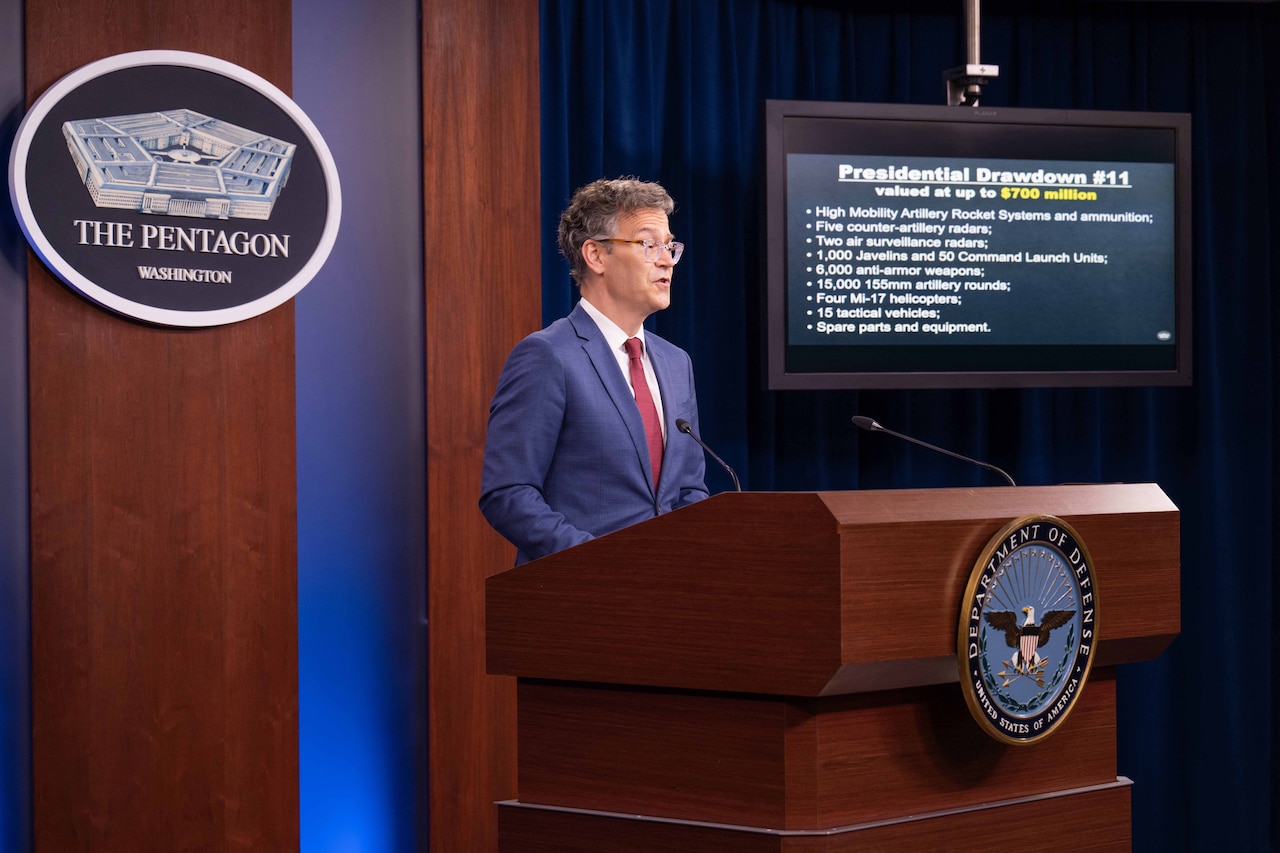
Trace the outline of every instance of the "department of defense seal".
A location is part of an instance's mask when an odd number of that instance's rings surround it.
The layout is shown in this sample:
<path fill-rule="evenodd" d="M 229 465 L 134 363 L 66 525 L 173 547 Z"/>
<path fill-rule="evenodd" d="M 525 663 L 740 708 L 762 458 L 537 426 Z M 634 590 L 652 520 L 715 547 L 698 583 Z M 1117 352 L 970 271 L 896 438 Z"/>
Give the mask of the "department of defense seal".
<path fill-rule="evenodd" d="M 1048 515 L 1025 516 L 1010 523 L 988 543 L 973 569 L 962 605 L 958 635 L 958 658 L 962 688 L 973 716 L 991 737 L 1008 744 L 1030 744 L 1049 736 L 1067 717 L 1084 689 L 1097 643 L 1098 594 L 1091 559 L 1077 533 L 1066 522 Z"/>

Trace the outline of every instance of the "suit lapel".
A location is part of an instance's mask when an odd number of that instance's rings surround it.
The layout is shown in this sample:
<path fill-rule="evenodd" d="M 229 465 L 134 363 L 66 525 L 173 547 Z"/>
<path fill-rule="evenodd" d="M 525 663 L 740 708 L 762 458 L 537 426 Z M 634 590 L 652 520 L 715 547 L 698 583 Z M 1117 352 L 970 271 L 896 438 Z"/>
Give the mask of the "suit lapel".
<path fill-rule="evenodd" d="M 631 438 L 636 458 L 642 469 L 643 479 L 652 493 L 652 469 L 648 456 L 648 447 L 642 420 L 628 381 L 621 373 L 617 360 L 593 319 L 578 304 L 568 317 L 582 342 L 583 349 L 599 378 L 604 391 L 615 407 Z"/>

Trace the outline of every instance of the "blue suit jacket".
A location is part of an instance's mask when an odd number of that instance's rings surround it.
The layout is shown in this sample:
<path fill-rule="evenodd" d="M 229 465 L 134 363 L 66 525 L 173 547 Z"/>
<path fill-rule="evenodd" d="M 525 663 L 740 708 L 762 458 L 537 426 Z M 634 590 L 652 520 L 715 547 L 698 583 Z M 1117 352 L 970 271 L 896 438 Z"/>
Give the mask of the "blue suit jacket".
<path fill-rule="evenodd" d="M 517 564 L 561 550 L 706 497 L 704 455 L 696 441 L 676 430 L 676 419 L 688 419 L 697 435 L 699 424 L 691 360 L 683 350 L 646 331 L 645 340 L 661 395 L 667 436 L 660 481 L 655 494 L 643 425 L 629 383 L 595 322 L 580 305 L 566 317 L 520 341 L 509 356 L 491 404 L 482 477 L 480 507 L 490 524 L 517 547 Z"/>

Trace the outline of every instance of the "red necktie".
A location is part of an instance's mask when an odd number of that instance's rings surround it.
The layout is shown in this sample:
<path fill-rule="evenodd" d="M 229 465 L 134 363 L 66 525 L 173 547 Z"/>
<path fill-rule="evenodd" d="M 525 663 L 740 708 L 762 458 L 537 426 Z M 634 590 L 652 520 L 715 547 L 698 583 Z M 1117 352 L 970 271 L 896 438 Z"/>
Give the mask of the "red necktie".
<path fill-rule="evenodd" d="M 636 402 L 644 425 L 653 475 L 653 482 L 655 490 L 659 479 L 664 449 L 661 426 L 658 418 L 658 414 L 644 370 L 642 359 L 642 342 L 637 338 L 628 338 L 624 344 L 629 360 L 629 367 L 631 383 L 635 393 Z"/>

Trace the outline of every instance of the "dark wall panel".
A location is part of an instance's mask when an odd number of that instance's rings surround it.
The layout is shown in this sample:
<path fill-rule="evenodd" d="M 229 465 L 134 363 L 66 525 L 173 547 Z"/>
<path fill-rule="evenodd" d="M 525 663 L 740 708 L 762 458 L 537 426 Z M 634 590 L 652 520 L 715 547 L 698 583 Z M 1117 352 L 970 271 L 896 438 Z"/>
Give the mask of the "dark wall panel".
<path fill-rule="evenodd" d="M 26 350 L 26 243 L 14 217 L 6 181 L 0 182 L 0 851 L 27 850 L 30 836 L 29 599 Z M 7 164 L 13 138 L 24 111 L 22 24 L 21 3 L 16 0 L 0 0 L 0 163 Z"/>
<path fill-rule="evenodd" d="M 111 315 L 73 294 L 35 260 L 29 266 L 32 692 L 34 835 L 39 850 L 295 849 L 298 843 L 296 574 L 293 323 L 291 305 L 232 326 L 203 330 L 155 329 Z M 105 11 L 87 0 L 30 4 L 26 10 L 26 62 L 28 103 L 65 73 L 101 57 L 137 49 L 171 48 L 211 54 L 250 68 L 287 91 L 290 85 L 290 7 L 287 0 L 175 0 Z"/>

